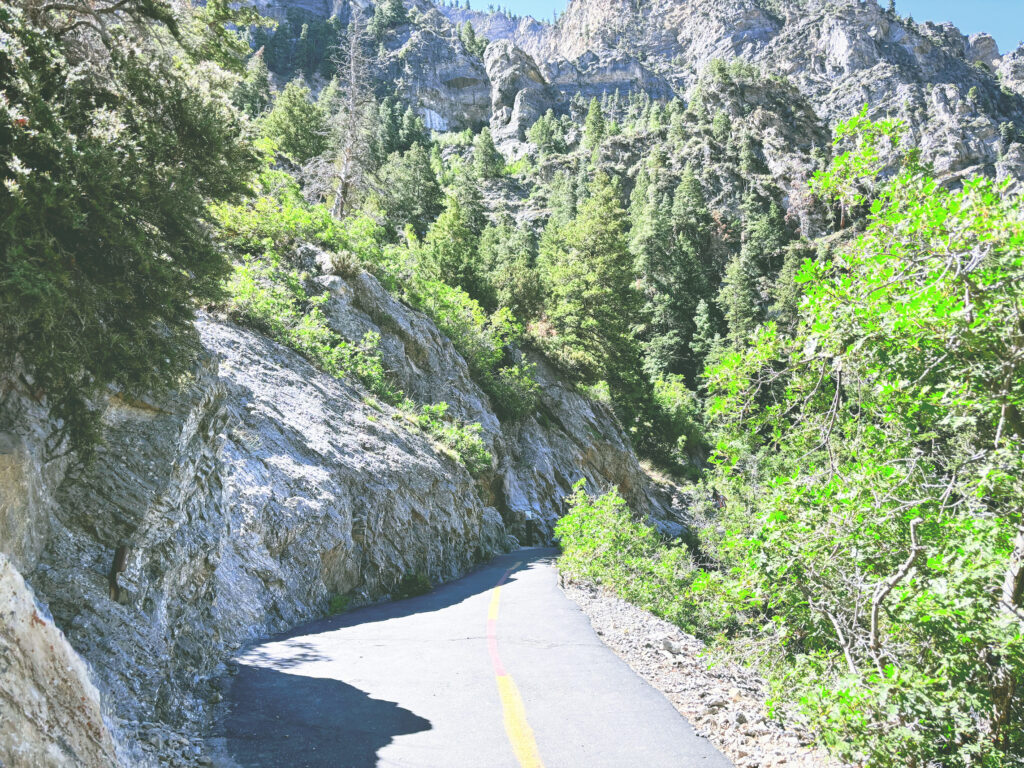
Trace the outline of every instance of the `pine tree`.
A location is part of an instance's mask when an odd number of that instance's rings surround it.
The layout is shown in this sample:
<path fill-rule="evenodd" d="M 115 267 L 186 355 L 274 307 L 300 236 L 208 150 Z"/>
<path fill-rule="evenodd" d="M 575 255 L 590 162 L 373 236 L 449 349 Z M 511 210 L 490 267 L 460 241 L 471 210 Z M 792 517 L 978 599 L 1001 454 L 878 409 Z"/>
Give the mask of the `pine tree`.
<path fill-rule="evenodd" d="M 319 192 L 321 197 L 330 202 L 333 216 L 340 219 L 348 213 L 365 188 L 365 175 L 371 168 L 374 158 L 374 125 L 377 116 L 373 94 L 367 52 L 369 42 L 365 34 L 361 14 L 355 11 L 349 24 L 343 53 L 338 62 L 338 73 L 322 91 L 317 104 L 327 116 L 328 147 L 323 157 L 313 162 L 307 170 L 307 194 Z"/>
<path fill-rule="evenodd" d="M 703 297 L 698 303 L 694 316 L 694 332 L 690 344 L 690 349 L 693 360 L 696 361 L 698 371 L 702 371 L 706 362 L 714 353 L 721 342 L 721 337 L 715 330 L 716 325 L 712 313 L 711 306 Z"/>
<path fill-rule="evenodd" d="M 565 153 L 566 149 L 565 135 L 560 122 L 554 114 L 553 110 L 549 109 L 545 114 L 537 120 L 527 133 L 527 140 L 537 146 L 542 156 Z"/>
<path fill-rule="evenodd" d="M 242 111 L 254 118 L 260 116 L 271 103 L 272 95 L 268 69 L 264 56 L 264 49 L 260 48 L 252 55 L 247 64 L 244 75 L 237 85 L 233 94 L 233 102 Z"/>
<path fill-rule="evenodd" d="M 386 32 L 409 21 L 403 0 L 382 0 L 376 5 L 374 14 L 369 24 L 369 31 L 372 36 L 378 39 L 382 38 Z"/>
<path fill-rule="evenodd" d="M 460 168 L 456 174 L 451 189 L 451 194 L 459 204 L 465 222 L 474 234 L 480 235 L 487 224 L 486 209 L 480 187 L 473 175 L 466 172 Z"/>
<path fill-rule="evenodd" d="M 435 273 L 443 282 L 463 289 L 475 299 L 487 298 L 488 288 L 478 261 L 479 235 L 474 231 L 469 216 L 456 197 L 451 195 L 446 198 L 444 209 L 428 230 L 425 241 L 426 250 Z"/>
<path fill-rule="evenodd" d="M 600 145 L 604 138 L 606 133 L 606 125 L 604 116 L 601 110 L 600 105 L 595 96 L 589 104 L 584 126 L 584 131 L 583 144 L 584 148 L 591 151 L 595 149 Z"/>
<path fill-rule="evenodd" d="M 276 100 L 272 109 L 262 121 L 263 134 L 275 141 L 279 150 L 296 162 L 301 164 L 324 152 L 327 147 L 327 124 L 326 117 L 318 105 L 312 101 L 310 91 L 301 78 L 296 78 L 287 84 Z"/>
<path fill-rule="evenodd" d="M 441 191 L 431 165 L 429 153 L 423 145 L 417 144 L 403 154 L 393 153 L 377 174 L 378 203 L 381 213 L 395 230 L 400 231 L 406 226 L 412 226 L 417 235 L 422 236 L 442 208 Z"/>
<path fill-rule="evenodd" d="M 489 225 L 484 231 L 480 239 L 480 262 L 488 278 L 490 304 L 485 303 L 491 311 L 498 306 L 509 308 L 518 319 L 527 320 L 536 316 L 540 308 L 541 290 L 539 278 L 535 265 L 537 252 L 536 239 L 530 227 L 518 227 L 509 215 L 503 214 L 496 225 Z"/>
<path fill-rule="evenodd" d="M 694 381 L 699 371 L 699 362 L 694 360 L 690 352 L 690 341 L 695 331 L 694 318 L 699 301 L 710 291 L 708 256 L 710 218 L 699 184 L 688 167 L 673 195 L 665 190 L 663 183 L 648 184 L 648 199 L 634 226 L 631 241 L 637 275 L 644 297 L 642 338 L 645 371 L 652 379 L 667 375 L 685 375 Z"/>
<path fill-rule="evenodd" d="M 782 265 L 783 250 L 792 238 L 785 222 L 781 207 L 773 200 L 765 207 L 753 195 L 748 195 L 744 202 L 745 218 L 743 224 L 742 241 L 742 251 L 745 262 L 749 264 L 762 276 L 774 275 Z"/>
<path fill-rule="evenodd" d="M 490 128 L 484 127 L 474 140 L 473 147 L 473 171 L 478 179 L 492 179 L 501 175 L 505 167 L 504 159 L 495 146 Z"/>
<path fill-rule="evenodd" d="M 717 300 L 725 319 L 728 330 L 728 338 L 735 345 L 742 346 L 749 340 L 762 318 L 757 287 L 756 270 L 741 256 L 737 255 L 732 258 L 727 266 L 723 285 Z"/>
<path fill-rule="evenodd" d="M 624 404 L 637 401 L 636 390 L 642 386 L 639 375 L 639 354 L 630 329 L 639 304 L 633 285 L 632 261 L 626 237 L 627 223 L 615 185 L 607 175 L 598 172 L 576 218 L 556 232 L 547 233 L 542 243 L 539 264 L 545 289 L 544 313 L 555 334 L 544 343 L 560 361 L 588 381 L 606 380 L 619 401 Z"/>

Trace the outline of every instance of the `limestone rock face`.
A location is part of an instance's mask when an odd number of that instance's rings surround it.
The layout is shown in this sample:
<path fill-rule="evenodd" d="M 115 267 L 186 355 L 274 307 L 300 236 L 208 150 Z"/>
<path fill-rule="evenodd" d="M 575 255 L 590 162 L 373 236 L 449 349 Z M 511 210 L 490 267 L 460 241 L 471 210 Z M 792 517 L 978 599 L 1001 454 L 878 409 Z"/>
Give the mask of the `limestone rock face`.
<path fill-rule="evenodd" d="M 108 768 L 119 764 L 114 742 L 104 721 L 98 690 L 92 682 L 86 665 L 44 611 L 36 604 L 31 591 L 10 560 L 0 552 L 0 724 L 0 764 L 8 768 Z"/>
<path fill-rule="evenodd" d="M 502 424 L 488 396 L 471 379 L 468 366 L 449 341 L 428 318 L 392 298 L 372 275 L 364 272 L 348 280 L 333 275 L 320 278 L 332 295 L 324 310 L 331 327 L 354 341 L 370 331 L 381 334 L 381 350 L 386 368 L 394 373 L 403 391 L 421 403 L 448 402 L 450 414 L 463 421 L 481 423 L 484 438 L 495 457 L 495 472 L 483 494 L 502 514 L 508 531 L 524 543 L 540 544 L 549 541 L 553 525 L 564 512 L 563 500 L 578 479 L 587 478 L 591 489 L 618 486 L 637 512 L 651 516 L 668 530 L 681 531 L 682 522 L 670 501 L 645 476 L 624 434 L 610 409 L 581 395 L 539 356 L 531 356 L 540 389 L 540 407 L 537 415 Z"/>
<path fill-rule="evenodd" d="M 48 417 L 44 405 L 31 396 L 15 371 L 0 379 L 0 493 L 0 552 L 6 555 L 15 568 L 27 572 L 35 566 L 46 544 L 50 526 L 49 513 L 54 503 L 53 497 L 64 476 L 69 457 L 62 455 L 60 442 L 52 438 L 54 425 Z"/>
<path fill-rule="evenodd" d="M 12 388 L 3 408 L 3 550 L 19 560 L 34 591 L 68 639 L 52 643 L 84 681 L 84 663 L 73 658 L 72 646 L 94 670 L 96 687 L 83 694 L 97 712 L 101 695 L 110 726 L 77 762 L 3 762 L 7 765 L 114 764 L 113 737 L 124 765 L 146 766 L 168 761 L 193 764 L 201 751 L 196 738 L 217 699 L 221 662 L 241 645 L 324 614 L 333 598 L 359 603 L 385 598 L 407 574 L 424 574 L 434 582 L 451 580 L 493 554 L 522 542 L 547 542 L 573 483 L 585 476 L 596 490 L 617 484 L 638 509 L 650 513 L 666 530 L 678 532 L 682 525 L 668 498 L 648 481 L 611 411 L 579 394 L 538 358 L 541 404 L 537 417 L 505 424 L 451 343 L 428 318 L 398 301 L 367 273 L 346 280 L 329 274 L 319 279 L 331 294 L 324 311 L 335 329 L 354 340 L 377 330 L 386 367 L 409 396 L 422 403 L 448 402 L 453 417 L 478 424 L 494 458 L 493 469 L 479 480 L 406 420 L 355 384 L 320 373 L 295 353 L 252 332 L 207 316 L 196 323 L 206 355 L 181 389 L 138 399 L 111 395 L 103 416 L 104 441 L 91 464 L 48 458 L 44 448 L 51 425 L 41 404 Z M 28 691 L 39 671 L 21 665 L 0 690 Z M 0 632 L 0 662 L 36 636 L 9 636 L 6 622 Z M 68 729 L 102 722 L 91 715 L 67 722 Z M 49 750 L 45 738 L 28 735 L 32 749 Z M 0 568 L 0 590 L 18 581 Z"/>
<path fill-rule="evenodd" d="M 484 57 L 484 62 L 491 85 L 491 127 L 497 139 L 511 138 L 520 141 L 525 140 L 527 130 L 547 109 L 556 105 L 559 95 L 549 85 L 537 65 L 530 56 L 507 40 L 501 40 L 488 45 Z"/>
<path fill-rule="evenodd" d="M 385 39 L 377 67 L 377 77 L 380 82 L 392 83 L 397 94 L 415 107 L 424 118 L 428 128 L 441 131 L 455 130 L 486 125 L 490 114 L 490 86 L 482 60 L 468 54 L 449 28 L 428 23 L 429 19 L 439 20 L 437 13 L 425 16 L 421 25 L 406 25 L 393 32 Z"/>
<path fill-rule="evenodd" d="M 363 391 L 316 371 L 298 356 L 249 331 L 205 319 L 198 326 L 209 357 L 188 388 L 143 402 L 113 398 L 105 414 L 105 443 L 93 465 L 69 471 L 57 495 L 48 545 L 31 578 L 70 640 L 95 667 L 100 685 L 128 737 L 135 735 L 124 722 L 157 720 L 183 727 L 203 721 L 211 691 L 202 687 L 222 658 L 241 644 L 323 614 L 333 595 L 365 602 L 387 595 L 404 574 L 423 573 L 435 581 L 450 580 L 506 545 L 507 537 L 499 513 L 483 503 L 467 471 L 421 436 L 402 428 L 392 414 L 366 405 Z"/>
<path fill-rule="evenodd" d="M 993 174 L 999 157 L 999 126 L 1008 121 L 1024 126 L 1024 55 L 1017 52 L 1001 57 L 993 38 L 984 34 L 967 37 L 950 24 L 914 23 L 883 10 L 876 0 L 814 0 L 769 3 L 757 0 L 572 0 L 556 25 L 513 23 L 501 14 L 482 14 L 460 9 L 440 8 L 451 21 L 470 21 L 495 39 L 508 40 L 534 58 L 550 84 L 565 95 L 599 95 L 604 92 L 643 90 L 656 98 L 687 95 L 712 59 L 741 59 L 792 82 L 830 128 L 855 113 L 867 102 L 873 116 L 893 115 L 905 120 L 911 137 L 941 174 L 956 175 L 971 169 Z"/>
<path fill-rule="evenodd" d="M 1003 85 L 1024 97 L 1024 44 L 1015 50 L 1005 55 L 999 62 L 998 71 Z"/>

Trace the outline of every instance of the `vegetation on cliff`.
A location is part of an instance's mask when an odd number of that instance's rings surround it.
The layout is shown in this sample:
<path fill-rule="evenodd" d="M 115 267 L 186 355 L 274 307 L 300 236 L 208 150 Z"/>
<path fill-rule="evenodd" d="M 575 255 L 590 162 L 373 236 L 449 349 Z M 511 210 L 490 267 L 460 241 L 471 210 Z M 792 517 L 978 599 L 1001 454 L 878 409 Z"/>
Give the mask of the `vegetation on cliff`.
<path fill-rule="evenodd" d="M 878 186 L 875 174 L 889 165 L 900 138 L 897 124 L 867 122 L 861 117 L 839 127 L 837 138 L 855 144 L 815 180 L 818 193 L 848 206 L 871 204 L 865 231 L 826 259 L 806 260 L 796 279 L 805 293 L 793 333 L 769 322 L 716 355 L 706 372 L 708 429 L 716 445 L 715 463 L 705 482 L 719 504 L 709 511 L 697 558 L 684 548 L 659 541 L 646 526 L 633 520 L 616 493 L 592 500 L 580 487 L 570 501 L 573 511 L 559 526 L 568 571 L 594 579 L 759 666 L 771 680 L 781 703 L 795 704 L 825 744 L 858 765 L 1013 765 L 1021 753 L 1019 682 L 1024 671 L 1022 632 L 1022 398 L 1024 227 L 1019 197 L 985 178 L 972 179 L 955 192 L 940 187 L 911 151 L 900 156 L 897 176 Z"/>

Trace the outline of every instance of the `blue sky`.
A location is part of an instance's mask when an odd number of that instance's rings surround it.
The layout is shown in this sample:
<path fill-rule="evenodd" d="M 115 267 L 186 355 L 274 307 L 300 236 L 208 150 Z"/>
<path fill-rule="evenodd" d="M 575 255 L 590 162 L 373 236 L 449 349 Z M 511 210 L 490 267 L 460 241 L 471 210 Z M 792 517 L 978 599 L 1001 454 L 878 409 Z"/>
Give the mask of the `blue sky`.
<path fill-rule="evenodd" d="M 897 10 L 904 15 L 910 14 L 918 21 L 953 21 L 967 34 L 984 31 L 994 35 L 1003 52 L 1016 47 L 1018 42 L 1024 38 L 1024 0 L 938 0 L 897 0 Z M 565 0 L 495 0 L 494 4 L 504 6 L 515 12 L 550 20 L 553 11 L 563 9 L 566 4 Z M 492 0 L 470 0 L 473 8 L 484 10 Z M 881 0 L 884 6 L 887 0 Z"/>

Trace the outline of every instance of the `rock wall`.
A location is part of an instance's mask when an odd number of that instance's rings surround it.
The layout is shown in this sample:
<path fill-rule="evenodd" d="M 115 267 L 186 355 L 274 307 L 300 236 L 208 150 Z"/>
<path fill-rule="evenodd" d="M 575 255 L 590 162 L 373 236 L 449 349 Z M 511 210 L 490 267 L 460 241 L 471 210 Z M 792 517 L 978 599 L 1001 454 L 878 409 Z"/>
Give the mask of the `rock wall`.
<path fill-rule="evenodd" d="M 643 90 L 657 98 L 688 95 L 703 69 L 714 59 L 743 59 L 792 82 L 830 128 L 870 103 L 873 116 L 896 115 L 907 123 L 912 138 L 941 174 L 958 174 L 971 169 L 1003 175 L 998 129 L 1005 121 L 1024 126 L 1024 104 L 1019 51 L 1002 56 L 990 35 L 964 36 L 953 25 L 918 24 L 885 11 L 876 0 L 810 0 L 783 3 L 747 0 L 572 0 L 555 26 L 520 20 L 513 24 L 502 14 L 483 14 L 462 9 L 440 8 L 453 23 L 471 21 L 495 40 L 509 41 L 534 59 L 550 85 L 563 96 L 579 93 L 588 98 L 603 92 Z"/>
<path fill-rule="evenodd" d="M 114 742 L 103 718 L 98 690 L 92 682 L 87 668 L 43 609 L 36 604 L 30 589 L 8 558 L 0 553 L 0 718 L 0 764 L 8 768 L 105 768 L 118 765 Z"/>
<path fill-rule="evenodd" d="M 50 427 L 44 408 L 11 384 L 4 400 L 0 487 L 3 527 L 0 548 L 17 563 L 67 639 L 53 645 L 64 656 L 88 706 L 78 711 L 55 699 L 48 704 L 52 717 L 63 708 L 68 733 L 93 733 L 101 699 L 124 765 L 196 765 L 202 760 L 202 732 L 218 694 L 223 659 L 243 644 L 325 614 L 332 599 L 356 603 L 382 599 L 407 574 L 426 574 L 434 583 L 453 579 L 495 553 L 524 542 L 546 542 L 572 483 L 584 475 L 598 488 L 617 483 L 637 505 L 677 531 L 669 499 L 648 482 L 610 410 L 579 395 L 541 360 L 537 360 L 543 401 L 537 417 L 504 425 L 454 348 L 429 319 L 393 299 L 371 275 L 319 278 L 332 294 L 325 311 L 335 328 L 357 340 L 369 329 L 381 332 L 384 361 L 408 395 L 423 403 L 449 401 L 453 416 L 480 424 L 495 458 L 493 471 L 478 481 L 426 436 L 355 384 L 323 375 L 295 353 L 249 331 L 207 316 L 196 322 L 205 357 L 178 390 L 142 399 L 111 396 L 104 412 L 104 441 L 91 464 L 48 458 L 44 448 Z M 113 765 L 112 738 L 101 727 L 91 753 L 69 741 L 81 765 Z M 39 671 L 14 665 L 12 698 L 42 679 Z M 20 723 L 16 742 L 44 754 L 50 739 Z M 5 651 L 0 662 L 10 664 L 8 646 L 23 647 L 38 639 L 0 635 Z M 4 559 L 0 585 L 20 583 L 17 570 Z M 6 766 L 52 763 L 17 763 L 0 736 L 0 761 Z M 86 661 L 93 671 L 98 692 L 87 685 Z"/>

